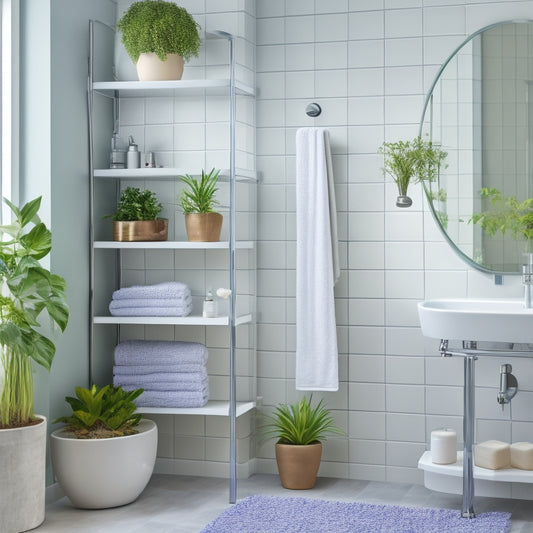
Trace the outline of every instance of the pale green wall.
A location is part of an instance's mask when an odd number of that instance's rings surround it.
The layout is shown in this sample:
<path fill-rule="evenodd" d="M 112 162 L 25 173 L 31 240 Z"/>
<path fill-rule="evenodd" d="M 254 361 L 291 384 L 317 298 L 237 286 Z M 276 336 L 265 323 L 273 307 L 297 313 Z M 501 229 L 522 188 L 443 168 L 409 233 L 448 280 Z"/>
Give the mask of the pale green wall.
<path fill-rule="evenodd" d="M 86 98 L 89 32 L 89 19 L 94 18 L 112 25 L 115 20 L 115 2 L 108 0 L 21 0 L 21 163 L 20 194 L 21 202 L 43 194 L 41 217 L 51 227 L 53 235 L 53 248 L 50 260 L 51 271 L 66 277 L 71 317 L 65 334 L 57 338 L 57 351 L 50 375 L 38 368 L 35 378 L 35 410 L 53 419 L 65 413 L 64 396 L 72 394 L 75 385 L 88 386 L 88 324 L 89 273 L 88 148 Z"/>

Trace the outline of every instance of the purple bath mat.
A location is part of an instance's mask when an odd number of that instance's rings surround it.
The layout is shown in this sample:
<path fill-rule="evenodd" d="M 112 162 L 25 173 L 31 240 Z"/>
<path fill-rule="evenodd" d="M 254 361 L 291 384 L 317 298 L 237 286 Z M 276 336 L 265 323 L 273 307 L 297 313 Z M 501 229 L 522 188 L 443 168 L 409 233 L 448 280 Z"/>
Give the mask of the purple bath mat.
<path fill-rule="evenodd" d="M 225 510 L 221 515 L 203 529 L 201 533 L 430 533 L 508 533 L 510 525 L 510 513 L 496 512 L 481 513 L 474 519 L 462 518 L 459 510 L 407 507 L 353 502 L 351 503 L 294 497 L 251 496 Z"/>

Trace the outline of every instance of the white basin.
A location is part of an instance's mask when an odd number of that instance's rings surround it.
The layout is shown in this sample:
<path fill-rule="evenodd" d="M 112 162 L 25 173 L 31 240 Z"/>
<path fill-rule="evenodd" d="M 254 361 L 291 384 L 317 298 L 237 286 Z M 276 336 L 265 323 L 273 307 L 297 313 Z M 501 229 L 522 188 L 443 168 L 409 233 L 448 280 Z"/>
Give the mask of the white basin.
<path fill-rule="evenodd" d="M 418 303 L 418 309 L 420 322 L 423 335 L 431 338 L 478 341 L 525 343 L 533 343 L 533 309 L 525 309 L 523 300 L 477 299 L 437 299 Z"/>

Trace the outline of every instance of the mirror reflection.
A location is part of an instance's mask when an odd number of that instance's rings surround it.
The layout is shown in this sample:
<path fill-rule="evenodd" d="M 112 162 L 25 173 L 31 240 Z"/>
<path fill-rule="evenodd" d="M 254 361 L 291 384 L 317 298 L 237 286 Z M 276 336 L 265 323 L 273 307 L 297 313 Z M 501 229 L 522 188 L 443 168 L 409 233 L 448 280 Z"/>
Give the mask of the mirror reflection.
<path fill-rule="evenodd" d="M 533 239 L 533 200 L 528 201 L 533 195 L 531 171 L 533 143 L 528 142 L 533 123 L 533 69 L 533 22 L 503 22 L 481 30 L 465 41 L 442 67 L 427 97 L 420 129 L 421 138 L 430 140 L 447 152 L 446 166 L 433 181 L 424 183 L 431 208 L 448 241 L 467 262 L 483 271 L 505 273 L 519 273 L 530 243 Z"/>

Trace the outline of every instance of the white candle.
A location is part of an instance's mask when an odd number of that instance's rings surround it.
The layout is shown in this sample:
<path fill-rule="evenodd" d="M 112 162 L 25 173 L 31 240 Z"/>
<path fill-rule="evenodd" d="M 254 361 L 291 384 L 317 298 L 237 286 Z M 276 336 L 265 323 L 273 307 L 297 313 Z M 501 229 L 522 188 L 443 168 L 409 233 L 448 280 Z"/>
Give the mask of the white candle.
<path fill-rule="evenodd" d="M 447 428 L 431 431 L 431 458 L 433 463 L 440 464 L 451 464 L 457 462 L 457 436 L 455 430 Z"/>

